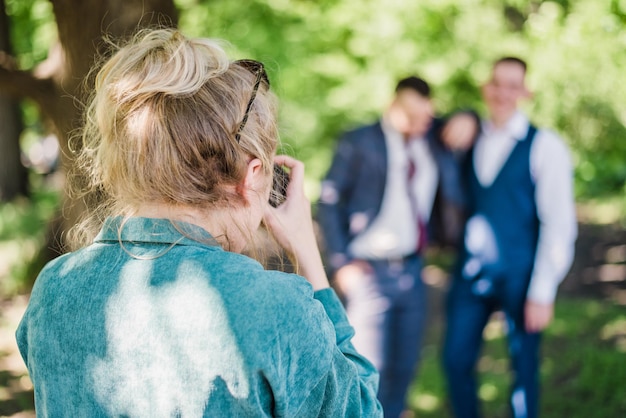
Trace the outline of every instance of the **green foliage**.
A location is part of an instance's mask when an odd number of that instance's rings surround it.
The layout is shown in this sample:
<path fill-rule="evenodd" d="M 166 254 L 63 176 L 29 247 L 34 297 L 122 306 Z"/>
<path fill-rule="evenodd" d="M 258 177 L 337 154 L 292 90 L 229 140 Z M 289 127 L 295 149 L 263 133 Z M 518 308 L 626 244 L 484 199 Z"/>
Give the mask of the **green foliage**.
<path fill-rule="evenodd" d="M 45 0 L 5 0 L 7 16 L 10 16 L 11 31 L 10 35 L 14 53 L 18 59 L 20 67 L 28 69 L 45 59 L 49 49 L 56 37 L 57 30 L 52 11 L 52 2 Z"/>
<path fill-rule="evenodd" d="M 389 101 L 396 79 L 417 72 L 433 84 L 438 109 L 442 114 L 460 107 L 473 107 L 483 112 L 479 86 L 486 80 L 493 59 L 503 55 L 519 55 L 529 62 L 529 82 L 536 95 L 526 109 L 536 123 L 555 129 L 571 146 L 576 169 L 576 191 L 580 199 L 626 193 L 626 143 L 623 139 L 626 135 L 626 85 L 619 82 L 626 63 L 626 3 L 622 0 L 532 0 L 424 0 L 420 1 L 400 0 L 251 0 L 243 2 L 224 0 L 174 0 L 181 12 L 180 25 L 186 34 L 221 38 L 230 42 L 234 57 L 250 57 L 264 61 L 268 67 L 273 87 L 281 101 L 282 141 L 307 163 L 312 197 L 316 197 L 316 184 L 330 163 L 334 141 L 342 130 L 377 118 Z M 7 0 L 7 11 L 11 18 L 13 43 L 22 68 L 30 68 L 44 59 L 56 32 L 50 2 L 46 0 Z"/>
<path fill-rule="evenodd" d="M 46 184 L 46 177 L 32 174 L 31 179 L 33 186 L 33 192 L 30 199 L 22 198 L 0 205 L 0 298 L 4 298 L 15 294 L 29 291 L 35 276 L 42 266 L 36 258 L 38 252 L 44 243 L 46 227 L 56 212 L 59 202 L 59 193 L 57 189 Z"/>
<path fill-rule="evenodd" d="M 266 61 L 282 107 L 281 117 L 284 141 L 291 145 L 298 157 L 306 161 L 312 178 L 319 179 L 328 165 L 335 139 L 343 129 L 375 119 L 388 103 L 395 80 L 410 73 L 422 74 L 434 86 L 438 109 L 443 113 L 462 107 L 474 107 L 482 111 L 479 87 L 486 79 L 493 59 L 503 55 L 520 55 L 530 63 L 530 85 L 536 93 L 535 100 L 526 107 L 535 122 L 558 131 L 571 146 L 576 168 L 577 195 L 581 198 L 623 193 L 626 189 L 626 140 L 626 107 L 622 98 L 626 96 L 626 87 L 618 81 L 626 65 L 625 44 L 626 3 L 622 1 L 587 1 L 456 0 L 392 1 L 332 0 L 254 0 L 247 2 L 177 0 L 181 13 L 180 25 L 187 33 L 226 39 L 236 46 L 237 55 L 254 57 Z"/>
<path fill-rule="evenodd" d="M 51 2 L 47 0 L 5 0 L 7 14 L 10 18 L 10 33 L 12 49 L 12 54 L 17 58 L 17 62 L 20 69 L 32 69 L 46 58 L 49 50 L 56 38 L 57 30 L 53 15 Z M 23 101 L 22 106 L 22 117 L 25 128 L 22 138 L 22 148 L 27 149 L 29 145 L 44 133 L 45 129 L 41 120 L 39 112 L 35 105 L 29 101 Z"/>

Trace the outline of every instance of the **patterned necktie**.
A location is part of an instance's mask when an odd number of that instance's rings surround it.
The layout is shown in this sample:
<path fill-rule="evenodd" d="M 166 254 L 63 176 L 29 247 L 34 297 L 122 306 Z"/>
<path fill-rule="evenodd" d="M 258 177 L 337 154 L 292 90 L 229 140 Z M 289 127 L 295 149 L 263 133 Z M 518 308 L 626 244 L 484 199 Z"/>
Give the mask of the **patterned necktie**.
<path fill-rule="evenodd" d="M 426 247 L 427 241 L 427 231 L 426 226 L 419 213 L 417 205 L 417 201 L 414 190 L 413 183 L 417 174 L 417 168 L 409 146 L 409 141 L 406 144 L 406 152 L 408 165 L 407 170 L 407 189 L 413 215 L 417 222 L 417 228 L 418 240 L 416 250 L 416 252 L 420 252 Z"/>

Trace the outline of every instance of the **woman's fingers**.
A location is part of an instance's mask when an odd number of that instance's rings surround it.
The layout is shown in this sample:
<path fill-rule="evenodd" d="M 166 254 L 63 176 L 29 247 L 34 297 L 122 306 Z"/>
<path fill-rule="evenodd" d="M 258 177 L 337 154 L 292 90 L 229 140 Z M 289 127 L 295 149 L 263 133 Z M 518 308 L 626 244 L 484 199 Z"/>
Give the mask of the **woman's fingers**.
<path fill-rule="evenodd" d="M 280 245 L 294 257 L 299 267 L 299 272 L 310 282 L 314 289 L 321 289 L 329 286 L 317 244 L 311 217 L 310 204 L 304 193 L 304 164 L 290 156 L 281 155 L 274 157 L 274 163 L 286 167 L 289 171 L 290 177 L 286 199 L 282 204 L 275 208 L 268 203 L 265 211 L 264 220 L 270 231 Z"/>
<path fill-rule="evenodd" d="M 301 190 L 303 188 L 304 180 L 304 164 L 300 161 L 296 159 L 286 155 L 277 155 L 274 159 L 274 163 L 289 168 L 289 184 L 287 188 L 287 196 L 289 196 L 289 191 L 295 189 Z"/>

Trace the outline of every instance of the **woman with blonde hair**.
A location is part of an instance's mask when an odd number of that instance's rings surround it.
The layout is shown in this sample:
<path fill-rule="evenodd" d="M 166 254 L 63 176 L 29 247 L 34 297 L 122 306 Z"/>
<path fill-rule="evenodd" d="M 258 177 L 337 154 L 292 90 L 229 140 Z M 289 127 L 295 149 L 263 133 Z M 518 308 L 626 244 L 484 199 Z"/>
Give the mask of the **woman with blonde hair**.
<path fill-rule="evenodd" d="M 278 140 L 274 98 L 262 63 L 248 60 L 230 61 L 217 40 L 189 39 L 176 30 L 157 29 L 140 33 L 111 57 L 97 74 L 93 99 L 87 109 L 80 161 L 86 171 L 90 190 L 97 192 L 103 203 L 80 225 L 77 249 L 50 262 L 39 274 L 26 312 L 17 331 L 18 344 L 33 383 L 37 416 L 218 417 L 304 417 L 383 416 L 376 395 L 379 376 L 371 364 L 355 351 L 350 341 L 353 333 L 338 298 L 329 287 L 313 231 L 309 202 L 303 192 L 304 164 L 287 156 L 275 156 Z M 267 270 L 254 260 L 242 254 L 262 222 L 292 258 L 300 275 Z M 284 202 L 269 203 L 274 167 L 286 167 L 290 177 Z"/>

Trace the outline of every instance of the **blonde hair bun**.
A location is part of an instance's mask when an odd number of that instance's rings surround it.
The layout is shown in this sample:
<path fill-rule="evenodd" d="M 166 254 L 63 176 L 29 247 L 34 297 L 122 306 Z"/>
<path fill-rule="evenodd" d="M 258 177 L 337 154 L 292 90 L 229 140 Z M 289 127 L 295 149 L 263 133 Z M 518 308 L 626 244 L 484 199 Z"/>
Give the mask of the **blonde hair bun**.
<path fill-rule="evenodd" d="M 272 172 L 272 161 L 278 142 L 278 132 L 276 124 L 276 99 L 265 82 L 261 85 L 249 111 L 248 119 L 238 141 L 234 139 L 249 103 L 257 75 L 230 60 L 223 48 L 224 41 L 204 38 L 187 38 L 175 28 L 140 31 L 125 45 L 118 49 L 96 74 L 93 96 L 86 110 L 78 166 L 89 181 L 83 195 L 97 191 L 100 205 L 90 209 L 87 220 L 81 228 L 85 231 L 79 245 L 83 245 L 97 232 L 105 216 L 118 215 L 128 216 L 143 202 L 155 202 L 173 205 L 195 205 L 204 207 L 242 204 L 241 198 L 232 186 L 241 183 L 249 158 L 259 158 L 268 174 Z"/>

